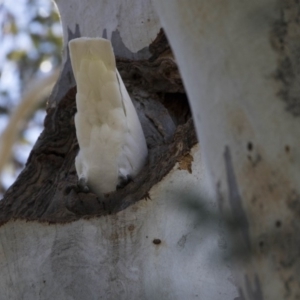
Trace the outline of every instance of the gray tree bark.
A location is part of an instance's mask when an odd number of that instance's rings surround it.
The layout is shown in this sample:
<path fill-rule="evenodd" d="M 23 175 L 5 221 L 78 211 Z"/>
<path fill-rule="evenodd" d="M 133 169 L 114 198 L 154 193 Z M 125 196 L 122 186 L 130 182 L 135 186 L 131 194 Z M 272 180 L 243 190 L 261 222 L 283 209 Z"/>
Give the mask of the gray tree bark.
<path fill-rule="evenodd" d="M 230 267 L 221 260 L 227 252 L 222 228 L 219 222 L 211 222 L 207 216 L 216 214 L 217 206 L 201 156 L 185 92 L 175 60 L 150 0 L 112 1 L 57 1 L 62 20 L 64 36 L 63 66 L 60 77 L 49 99 L 45 128 L 34 148 L 24 170 L 0 203 L 1 242 L 0 253 L 0 299 L 173 299 L 236 299 L 237 292 Z M 149 161 L 138 177 L 124 188 L 101 200 L 94 194 L 80 192 L 77 187 L 77 177 L 74 166 L 74 158 L 78 150 L 73 118 L 76 111 L 75 102 L 76 89 L 69 58 L 67 43 L 70 39 L 81 36 L 96 37 L 102 36 L 111 40 L 117 57 L 117 66 L 137 108 L 147 140 L 149 151 Z"/>
<path fill-rule="evenodd" d="M 178 63 L 189 98 L 206 165 L 211 175 L 211 182 L 215 187 L 221 211 L 226 215 L 234 218 L 238 232 L 234 231 L 233 248 L 236 276 L 240 292 L 241 299 L 299 299 L 299 243 L 300 167 L 299 137 L 300 131 L 299 120 L 300 112 L 299 83 L 300 9 L 299 2 L 294 0 L 238 1 L 231 0 L 221 1 L 186 1 L 184 6 L 181 1 L 164 1 L 154 0 L 155 4 Z"/>

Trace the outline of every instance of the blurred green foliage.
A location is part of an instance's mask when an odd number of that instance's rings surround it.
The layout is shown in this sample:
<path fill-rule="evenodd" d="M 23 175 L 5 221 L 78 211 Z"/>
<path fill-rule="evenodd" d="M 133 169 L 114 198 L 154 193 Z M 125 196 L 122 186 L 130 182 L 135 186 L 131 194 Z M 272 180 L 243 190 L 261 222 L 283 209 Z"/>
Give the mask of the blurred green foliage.
<path fill-rule="evenodd" d="M 16 64 L 16 71 L 20 81 L 20 91 L 22 91 L 28 80 L 38 71 L 40 66 L 43 61 L 48 60 L 52 63 L 53 67 L 59 65 L 61 61 L 61 57 L 60 53 L 62 46 L 62 39 L 61 26 L 58 13 L 54 3 L 49 0 L 16 0 L 13 6 L 9 0 L 3 2 L 0 7 L 0 21 L 2 44 L 6 42 L 5 40 L 11 40 L 11 45 L 7 48 L 6 61 Z M 20 5 L 24 10 L 18 9 L 14 10 L 14 7 Z M 5 63 L 0 64 L 0 75 L 3 68 Z M 4 88 L 3 92 L 9 94 Z"/>
<path fill-rule="evenodd" d="M 46 71 L 41 68 L 43 62 L 47 62 L 53 69 L 59 66 L 61 62 L 62 36 L 62 32 L 59 15 L 54 3 L 50 0 L 0 0 L 0 107 L 0 135 L 9 119 L 9 114 L 22 99 L 22 95 L 26 90 L 30 89 L 30 85 L 34 79 L 42 75 Z M 0 196 L 4 192 L 7 187 L 13 182 L 26 163 L 27 157 L 34 143 L 36 138 L 43 127 L 43 122 L 45 103 L 42 106 L 38 107 L 36 112 L 32 114 L 32 119 L 23 130 L 14 149 L 13 158 L 6 169 L 6 174 L 2 174 L 0 181 Z M 40 117 L 34 117 L 36 113 Z"/>

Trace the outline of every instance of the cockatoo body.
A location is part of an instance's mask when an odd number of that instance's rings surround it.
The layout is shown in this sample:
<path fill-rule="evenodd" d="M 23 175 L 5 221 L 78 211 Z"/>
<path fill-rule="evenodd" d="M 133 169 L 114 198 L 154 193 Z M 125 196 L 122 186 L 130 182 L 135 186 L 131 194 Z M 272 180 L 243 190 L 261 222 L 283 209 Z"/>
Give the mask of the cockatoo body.
<path fill-rule="evenodd" d="M 70 56 L 77 87 L 76 103 L 77 109 L 75 120 L 76 132 L 80 150 L 75 160 L 75 165 L 80 185 L 85 186 L 100 196 L 113 191 L 119 186 L 123 186 L 130 178 L 134 178 L 139 172 L 145 163 L 148 154 L 146 142 L 140 122 L 133 104 L 122 80 L 116 68 L 115 59 L 110 41 L 100 38 L 77 38 L 69 42 Z"/>

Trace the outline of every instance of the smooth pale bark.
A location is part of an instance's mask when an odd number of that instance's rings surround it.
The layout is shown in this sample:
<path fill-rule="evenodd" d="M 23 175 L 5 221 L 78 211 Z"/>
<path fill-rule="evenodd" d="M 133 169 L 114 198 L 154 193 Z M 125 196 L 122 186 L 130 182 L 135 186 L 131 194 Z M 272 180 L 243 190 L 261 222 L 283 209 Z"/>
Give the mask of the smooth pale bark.
<path fill-rule="evenodd" d="M 182 1 L 164 1 L 154 0 L 156 7 L 178 63 L 189 98 L 206 163 L 211 174 L 212 183 L 217 191 L 221 206 L 238 220 L 240 229 L 240 239 L 234 241 L 239 245 L 243 244 L 245 251 L 252 255 L 249 261 L 236 261 L 236 272 L 242 299 L 296 299 L 300 298 L 299 279 L 299 251 L 300 163 L 299 138 L 300 134 L 299 118 L 300 114 L 299 81 L 299 54 L 300 44 L 299 5 L 298 1 L 261 0 L 247 1 L 224 0 L 199 1 L 195 0 L 187 1 L 182 6 Z"/>
<path fill-rule="evenodd" d="M 236 299 L 237 293 L 229 266 L 222 262 L 222 258 L 227 252 L 223 234 L 218 221 L 207 226 L 194 210 L 183 204 L 191 199 L 198 201 L 202 200 L 211 211 L 215 212 L 217 206 L 201 160 L 199 146 L 195 146 L 172 170 L 167 176 L 150 190 L 148 197 L 115 214 L 63 224 L 50 224 L 34 222 L 10 221 L 0 227 L 1 240 L 0 249 L 0 299 L 113 299 L 150 299 L 178 300 L 187 299 L 229 300 Z M 161 27 L 151 2 L 146 0 L 125 1 L 67 1 L 59 0 L 57 4 L 62 18 L 65 47 L 63 51 L 64 63 L 61 75 L 50 101 L 53 107 L 74 84 L 66 46 L 68 40 L 80 36 L 98 37 L 103 36 L 111 39 L 116 53 L 120 57 L 132 59 L 144 59 L 150 57 L 149 46 L 156 37 Z"/>
<path fill-rule="evenodd" d="M 222 299 L 233 299 L 236 294 L 229 268 L 221 264 L 219 260 L 224 251 L 222 237 L 217 233 L 218 223 L 210 227 L 203 226 L 196 212 L 184 206 L 182 202 L 182 195 L 187 199 L 194 199 L 197 194 L 201 194 L 209 208 L 216 209 L 207 192 L 207 178 L 201 163 L 199 146 L 195 146 L 191 153 L 194 159 L 191 173 L 176 166 L 159 184 L 151 189 L 148 200 L 142 200 L 127 209 L 116 214 L 89 220 L 82 220 L 66 224 L 47 224 L 19 221 L 11 221 L 1 227 L 0 259 L 0 299 L 48 300 L 85 299 L 125 299 L 147 300 L 162 299 L 166 300 L 199 299 L 217 300 Z"/>
<path fill-rule="evenodd" d="M 103 37 L 111 40 L 114 50 L 116 56 L 129 59 L 148 59 L 151 55 L 147 46 L 155 39 L 161 27 L 156 13 L 151 0 L 130 0 L 125 2 L 121 0 L 111 1 L 100 0 L 102 1 L 92 0 L 87 1 L 73 0 L 68 1 L 60 0 L 55 1 L 60 13 L 63 30 L 63 39 L 64 43 L 63 52 L 63 67 L 60 79 L 53 91 L 51 104 L 54 105 L 69 89 L 75 85 L 75 81 L 72 73 L 67 46 L 68 41 L 77 37 Z"/>

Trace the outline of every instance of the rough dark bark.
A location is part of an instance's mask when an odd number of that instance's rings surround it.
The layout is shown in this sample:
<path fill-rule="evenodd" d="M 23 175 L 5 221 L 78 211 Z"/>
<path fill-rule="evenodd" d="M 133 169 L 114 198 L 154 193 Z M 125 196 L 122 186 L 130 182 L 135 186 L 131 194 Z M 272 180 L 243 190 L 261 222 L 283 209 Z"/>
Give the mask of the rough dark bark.
<path fill-rule="evenodd" d="M 149 49 L 153 55 L 149 60 L 135 61 L 117 59 L 118 68 L 121 74 L 138 111 L 146 137 L 149 150 L 149 159 L 141 173 L 127 186 L 108 195 L 103 199 L 99 199 L 94 193 L 81 193 L 77 186 L 77 175 L 75 170 L 74 161 L 78 148 L 74 123 L 76 88 L 71 89 L 62 99 L 56 108 L 48 108 L 45 123 L 45 128 L 34 147 L 31 153 L 25 168 L 16 181 L 7 192 L 0 204 L 0 225 L 11 219 L 21 219 L 51 222 L 69 222 L 84 217 L 91 217 L 115 213 L 125 208 L 139 200 L 148 197 L 148 193 L 152 186 L 159 182 L 180 160 L 184 159 L 191 147 L 196 144 L 197 140 L 182 82 L 170 48 L 162 31 Z"/>

